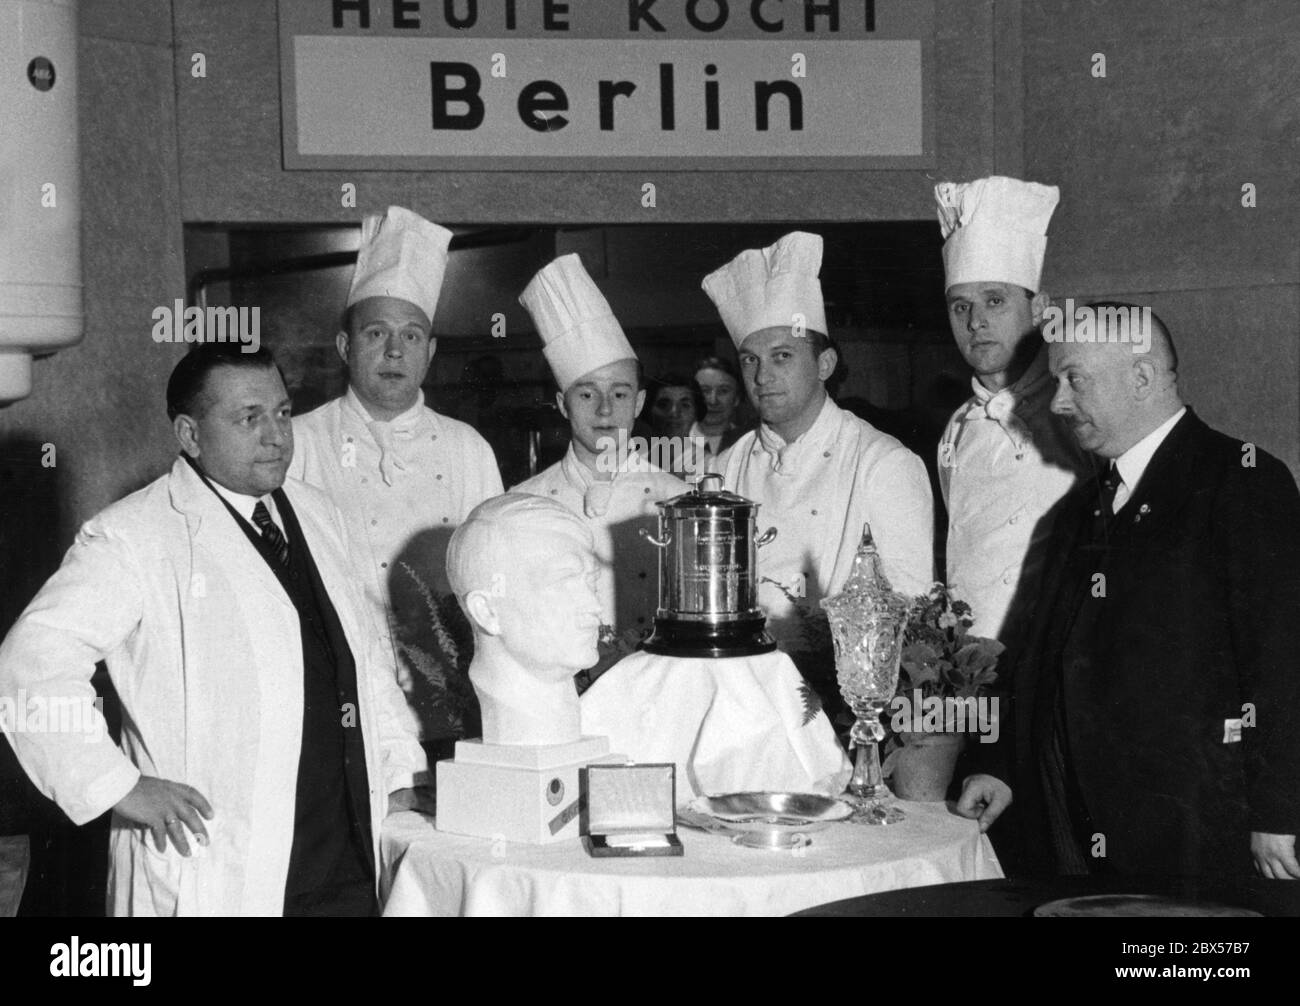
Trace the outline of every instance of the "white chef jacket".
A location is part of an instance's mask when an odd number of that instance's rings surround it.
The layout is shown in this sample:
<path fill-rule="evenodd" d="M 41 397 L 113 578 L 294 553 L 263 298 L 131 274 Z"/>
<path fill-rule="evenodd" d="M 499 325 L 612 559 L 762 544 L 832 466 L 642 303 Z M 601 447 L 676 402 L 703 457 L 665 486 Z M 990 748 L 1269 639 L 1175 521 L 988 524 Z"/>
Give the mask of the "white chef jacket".
<path fill-rule="evenodd" d="M 91 679 L 97 661 L 104 660 L 124 711 L 121 750 L 97 718 L 94 732 L 5 733 L 27 775 L 78 825 L 94 819 L 122 800 L 143 774 L 190 785 L 206 796 L 214 811 L 206 848 L 190 840 L 193 855 L 186 859 L 170 844 L 160 854 L 145 830 L 115 817 L 110 840 L 109 911 L 112 915 L 281 915 L 293 835 L 304 698 L 300 621 L 297 610 L 268 565 L 223 505 L 186 462 L 178 458 L 170 473 L 98 514 L 82 527 L 60 568 L 41 589 L 0 646 L 0 695 L 19 707 L 39 696 L 50 709 L 61 699 L 85 706 L 94 701 Z M 428 772 L 424 754 L 403 723 L 390 650 L 380 644 L 350 568 L 343 520 L 328 499 L 312 488 L 288 479 L 284 486 L 355 659 L 376 864 L 388 793 L 410 786 Z"/>
<path fill-rule="evenodd" d="M 1009 641 L 1017 627 L 1026 625 L 1045 558 L 1042 553 L 1051 529 L 1048 515 L 1081 475 L 1090 471 L 1088 459 L 1065 424 L 1048 409 L 1055 390 L 1044 350 L 1016 383 L 994 394 L 972 377 L 974 396 L 954 413 L 939 444 L 940 487 L 948 508 L 947 583 L 973 607 L 973 633 Z"/>
<path fill-rule="evenodd" d="M 294 420 L 295 449 L 289 474 L 325 491 L 343 513 L 353 545 L 352 564 L 376 621 L 394 650 L 399 680 L 424 740 L 463 735 L 462 709 L 455 696 L 471 694 L 463 681 L 461 691 L 438 690 L 412 664 L 430 659 L 441 664 L 443 674 L 454 671 L 431 622 L 427 598 L 444 599 L 451 593 L 445 570 L 446 549 L 452 532 L 477 504 L 503 491 L 492 448 L 469 424 L 438 414 L 424 405 L 423 392 L 415 405 L 389 423 L 401 468 L 389 471 L 390 485 L 381 469 L 382 451 L 370 427 L 373 421 L 350 387 L 344 395 Z"/>
<path fill-rule="evenodd" d="M 626 471 L 617 473 L 612 481 L 608 505 L 604 515 L 588 515 L 583 500 L 595 475 L 580 462 L 571 444 L 562 460 L 511 490 L 553 498 L 586 521 L 592 532 L 599 569 L 598 588 L 603 620 L 621 634 L 633 629 L 639 636 L 651 628 L 658 601 L 658 550 L 638 534 L 641 529 L 657 535 L 659 514 L 655 503 L 683 494 L 689 488 L 683 480 L 658 468 L 637 454 L 630 455 Z"/>
<path fill-rule="evenodd" d="M 756 531 L 777 528 L 776 539 L 758 549 L 759 603 L 767 611 L 769 632 L 788 650 L 801 650 L 801 627 L 793 603 L 773 580 L 815 611 L 821 598 L 836 593 L 847 579 L 865 524 L 869 524 L 888 580 L 895 590 L 911 595 L 926 592 L 933 583 L 933 499 L 924 463 L 897 440 L 836 405 L 828 396 L 813 426 L 789 445 L 765 423 L 742 436 L 720 459 L 726 488 L 760 504 Z"/>

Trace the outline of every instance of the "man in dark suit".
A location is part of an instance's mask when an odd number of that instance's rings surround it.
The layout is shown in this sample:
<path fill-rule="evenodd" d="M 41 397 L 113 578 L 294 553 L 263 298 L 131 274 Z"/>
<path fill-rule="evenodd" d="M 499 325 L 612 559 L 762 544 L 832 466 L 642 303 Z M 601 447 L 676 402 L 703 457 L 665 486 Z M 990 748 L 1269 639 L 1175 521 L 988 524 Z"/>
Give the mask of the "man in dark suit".
<path fill-rule="evenodd" d="M 1210 429 L 1180 400 L 1174 344 L 1158 317 L 1123 304 L 1088 305 L 1096 324 L 1096 342 L 1049 341 L 1049 362 L 1057 388 L 1051 406 L 1099 461 L 1099 473 L 1067 495 L 1055 528 L 1039 606 L 1023 651 L 1013 663 L 1015 786 L 1030 867 L 1070 874 L 1241 874 L 1253 867 L 1269 879 L 1300 878 L 1294 839 L 1300 827 L 1300 659 L 1300 497 L 1288 469 L 1271 455 Z"/>

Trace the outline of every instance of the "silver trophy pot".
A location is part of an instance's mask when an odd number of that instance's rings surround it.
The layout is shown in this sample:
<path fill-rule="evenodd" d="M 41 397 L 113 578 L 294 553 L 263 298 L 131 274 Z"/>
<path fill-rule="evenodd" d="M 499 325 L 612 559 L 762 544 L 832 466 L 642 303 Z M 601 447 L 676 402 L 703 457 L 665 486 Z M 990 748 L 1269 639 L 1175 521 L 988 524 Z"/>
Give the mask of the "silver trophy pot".
<path fill-rule="evenodd" d="M 694 490 L 659 504 L 658 537 L 640 532 L 659 552 L 659 593 L 653 633 L 641 644 L 645 651 L 661 654 L 698 657 L 742 656 L 770 652 L 776 645 L 767 633 L 765 616 L 757 601 L 757 550 L 777 535 L 773 527 L 760 536 L 755 529 L 759 504 L 724 490 L 705 491 L 708 480 L 722 481 L 722 476 L 712 473 L 704 475 Z"/>

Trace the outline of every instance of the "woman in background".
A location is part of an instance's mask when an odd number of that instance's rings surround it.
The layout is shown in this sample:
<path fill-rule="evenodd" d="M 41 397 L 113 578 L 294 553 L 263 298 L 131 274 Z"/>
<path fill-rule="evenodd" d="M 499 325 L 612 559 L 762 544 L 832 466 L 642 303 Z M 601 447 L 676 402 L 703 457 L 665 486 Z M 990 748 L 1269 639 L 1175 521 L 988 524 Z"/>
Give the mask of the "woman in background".
<path fill-rule="evenodd" d="M 737 370 L 731 362 L 721 357 L 711 356 L 703 359 L 696 365 L 694 379 L 704 406 L 703 411 L 688 433 L 703 440 L 704 471 L 715 470 L 716 458 L 741 436 L 747 425 L 740 422 L 741 400 L 741 385 Z"/>
<path fill-rule="evenodd" d="M 699 418 L 706 414 L 706 407 L 699 390 L 691 379 L 681 374 L 674 373 L 666 375 L 651 382 L 648 395 L 649 407 L 647 411 L 650 424 L 656 437 L 661 438 L 656 450 L 652 450 L 651 459 L 663 469 L 684 477 L 698 473 L 699 447 L 691 443 L 690 438 Z"/>

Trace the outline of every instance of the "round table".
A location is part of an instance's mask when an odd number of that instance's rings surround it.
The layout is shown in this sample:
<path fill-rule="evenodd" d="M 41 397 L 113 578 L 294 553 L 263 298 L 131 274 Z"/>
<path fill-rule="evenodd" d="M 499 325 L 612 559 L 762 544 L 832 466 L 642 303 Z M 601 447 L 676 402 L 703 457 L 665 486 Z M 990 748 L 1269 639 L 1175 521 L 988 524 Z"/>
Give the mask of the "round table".
<path fill-rule="evenodd" d="M 384 915 L 394 916 L 701 916 L 784 915 L 834 900 L 908 887 L 1000 878 L 1002 873 L 992 847 L 973 821 L 956 816 L 943 804 L 900 803 L 909 816 L 897 826 L 873 827 L 842 823 L 810 835 L 811 845 L 790 851 L 778 852 L 734 846 L 727 837 L 681 828 L 682 857 L 591 858 L 577 839 L 540 847 L 437 832 L 432 818 L 410 811 L 390 815 L 383 824 L 382 843 Z"/>
<path fill-rule="evenodd" d="M 1032 916 L 1037 907 L 1064 898 L 1110 894 L 1159 895 L 1189 902 L 1249 909 L 1267 916 L 1300 916 L 1300 882 L 1267 880 L 1256 877 L 1128 877 L 1104 875 L 1084 877 L 1011 878 L 971 883 L 946 884 L 915 890 L 885 892 L 839 900 L 798 912 L 801 917 L 900 917 L 904 916 L 1019 917 Z"/>

